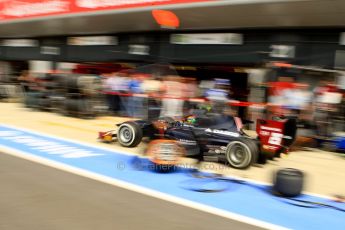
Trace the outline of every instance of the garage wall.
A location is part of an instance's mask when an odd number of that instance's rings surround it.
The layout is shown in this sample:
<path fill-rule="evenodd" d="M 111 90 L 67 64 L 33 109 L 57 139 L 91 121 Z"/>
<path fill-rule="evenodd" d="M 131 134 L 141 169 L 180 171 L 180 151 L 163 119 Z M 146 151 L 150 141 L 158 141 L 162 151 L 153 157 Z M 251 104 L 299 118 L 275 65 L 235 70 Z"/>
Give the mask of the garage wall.
<path fill-rule="evenodd" d="M 303 65 L 312 65 L 329 68 L 334 67 L 336 51 L 345 51 L 345 46 L 339 45 L 339 37 L 342 30 L 286 30 L 282 31 L 276 30 L 248 30 L 244 31 L 215 31 L 222 33 L 239 33 L 243 35 L 243 44 L 239 45 L 204 45 L 182 44 L 170 44 L 170 35 L 173 33 L 187 33 L 179 31 L 175 32 L 119 34 L 115 35 L 118 39 L 118 45 L 80 46 L 72 46 L 67 44 L 67 37 L 45 38 L 36 38 L 39 42 L 39 46 L 35 47 L 16 47 L 0 46 L 0 59 L 5 60 L 41 60 L 67 62 L 92 62 L 123 61 L 134 62 L 139 61 L 150 62 L 191 63 L 222 63 L 234 65 L 257 65 L 263 62 L 270 61 L 285 61 L 296 64 Z M 284 49 L 289 48 L 293 48 L 293 55 L 288 56 L 280 55 L 280 48 Z M 58 52 L 49 53 L 50 49 L 56 49 Z M 210 33 L 210 31 L 197 31 L 197 33 Z M 48 53 L 43 50 L 42 47 L 48 47 Z M 277 51 L 278 46 L 278 55 L 271 55 Z"/>

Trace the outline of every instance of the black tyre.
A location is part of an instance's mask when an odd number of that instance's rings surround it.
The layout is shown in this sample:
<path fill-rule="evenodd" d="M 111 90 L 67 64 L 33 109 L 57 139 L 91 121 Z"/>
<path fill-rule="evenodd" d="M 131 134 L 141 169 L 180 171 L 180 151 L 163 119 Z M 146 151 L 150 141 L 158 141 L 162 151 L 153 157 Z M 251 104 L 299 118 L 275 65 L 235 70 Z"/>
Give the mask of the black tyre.
<path fill-rule="evenodd" d="M 78 78 L 77 79 L 77 85 L 81 92 L 86 95 L 95 95 L 100 91 L 102 87 L 102 83 L 100 79 L 95 76 L 87 75 L 85 76 L 81 76 Z"/>
<path fill-rule="evenodd" d="M 249 139 L 245 139 L 246 142 L 249 146 L 253 154 L 252 157 L 252 164 L 258 163 L 259 159 L 259 155 L 260 151 L 259 146 L 258 147 L 257 142 Z"/>
<path fill-rule="evenodd" d="M 92 112 L 91 106 L 92 106 L 90 101 L 89 100 L 80 98 L 81 99 L 67 99 L 65 102 L 65 109 L 66 109 L 68 113 L 72 114 L 81 115 L 81 116 L 86 115 L 91 115 L 93 111 Z"/>
<path fill-rule="evenodd" d="M 337 150 L 336 143 L 335 143 L 332 141 L 323 141 L 321 144 L 321 149 L 325 151 L 334 152 L 338 151 Z"/>
<path fill-rule="evenodd" d="M 50 109 L 51 105 L 51 102 L 49 98 L 40 98 L 38 101 L 40 109 L 45 110 L 46 110 Z"/>
<path fill-rule="evenodd" d="M 36 92 L 31 92 L 33 93 L 29 92 L 31 93 L 27 93 L 24 100 L 25 104 L 27 108 L 39 108 L 39 101 L 41 97 L 41 94 Z"/>
<path fill-rule="evenodd" d="M 292 197 L 297 196 L 301 194 L 303 188 L 304 176 L 303 172 L 299 170 L 291 168 L 286 168 L 284 169 L 278 170 L 275 175 L 273 185 L 273 192 L 278 195 L 286 197 Z"/>
<path fill-rule="evenodd" d="M 78 80 L 79 76 L 72 75 L 65 78 L 65 82 L 68 94 L 69 93 L 80 93 L 80 90 L 78 84 Z"/>
<path fill-rule="evenodd" d="M 226 158 L 228 163 L 233 167 L 239 169 L 243 169 L 247 168 L 252 164 L 257 162 L 258 158 L 258 153 L 259 151 L 256 145 L 252 140 L 243 138 L 229 143 L 226 150 Z"/>
<path fill-rule="evenodd" d="M 119 127 L 117 133 L 117 139 L 119 143 L 123 146 L 128 147 L 134 147 L 138 145 L 141 142 L 143 135 L 141 127 L 136 123 L 134 122 L 123 122 Z"/>

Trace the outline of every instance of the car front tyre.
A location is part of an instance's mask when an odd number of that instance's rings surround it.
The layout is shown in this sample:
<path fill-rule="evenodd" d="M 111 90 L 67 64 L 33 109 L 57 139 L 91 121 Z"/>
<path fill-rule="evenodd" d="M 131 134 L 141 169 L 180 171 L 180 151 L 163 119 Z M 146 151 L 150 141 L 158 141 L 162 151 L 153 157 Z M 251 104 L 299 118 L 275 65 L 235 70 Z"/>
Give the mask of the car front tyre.
<path fill-rule="evenodd" d="M 134 147 L 138 145 L 141 141 L 143 136 L 141 127 L 136 123 L 134 122 L 125 122 L 119 126 L 117 133 L 117 139 L 120 144 L 125 147 Z"/>

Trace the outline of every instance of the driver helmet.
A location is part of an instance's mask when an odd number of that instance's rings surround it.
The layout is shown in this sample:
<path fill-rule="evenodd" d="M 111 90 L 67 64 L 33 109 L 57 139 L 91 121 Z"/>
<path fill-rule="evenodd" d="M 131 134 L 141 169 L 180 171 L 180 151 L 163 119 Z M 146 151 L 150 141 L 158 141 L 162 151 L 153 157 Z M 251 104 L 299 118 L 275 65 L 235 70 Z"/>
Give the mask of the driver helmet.
<path fill-rule="evenodd" d="M 192 115 L 188 116 L 187 115 L 186 122 L 186 123 L 194 125 L 196 122 L 196 116 Z"/>

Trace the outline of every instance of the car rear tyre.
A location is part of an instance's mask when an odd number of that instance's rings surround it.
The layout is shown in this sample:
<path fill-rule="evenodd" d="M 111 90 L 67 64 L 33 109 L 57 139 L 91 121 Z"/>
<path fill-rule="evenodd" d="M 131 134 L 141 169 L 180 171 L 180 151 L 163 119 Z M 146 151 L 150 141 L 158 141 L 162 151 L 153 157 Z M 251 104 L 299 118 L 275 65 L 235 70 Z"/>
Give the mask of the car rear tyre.
<path fill-rule="evenodd" d="M 143 135 L 141 127 L 136 123 L 134 122 L 125 122 L 119 126 L 117 133 L 117 137 L 118 141 L 122 146 L 127 147 L 134 147 L 138 145 L 141 142 Z"/>
<path fill-rule="evenodd" d="M 230 142 L 227 147 L 226 152 L 226 158 L 229 164 L 233 167 L 239 169 L 243 169 L 247 168 L 252 164 L 257 162 L 258 156 L 258 149 L 254 142 L 250 140 L 242 139 L 243 140 L 238 140 Z"/>
<path fill-rule="evenodd" d="M 252 154 L 252 161 L 251 163 L 253 164 L 258 163 L 259 159 L 259 147 L 256 142 L 248 139 L 243 140 L 245 141 L 251 150 Z"/>

